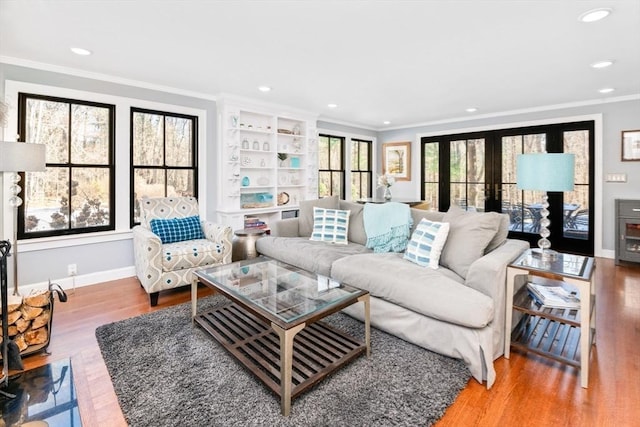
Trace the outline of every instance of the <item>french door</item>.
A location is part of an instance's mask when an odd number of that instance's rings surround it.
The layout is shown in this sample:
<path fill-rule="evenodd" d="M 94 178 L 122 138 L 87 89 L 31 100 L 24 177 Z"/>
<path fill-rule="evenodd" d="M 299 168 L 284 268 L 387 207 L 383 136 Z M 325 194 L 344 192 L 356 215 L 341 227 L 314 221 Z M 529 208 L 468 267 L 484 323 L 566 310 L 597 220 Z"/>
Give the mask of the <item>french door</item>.
<path fill-rule="evenodd" d="M 428 202 L 433 209 L 445 211 L 453 204 L 470 211 L 493 211 L 507 213 L 510 218 L 510 237 L 529 241 L 533 247 L 537 246 L 540 228 L 542 192 L 518 190 L 516 180 L 516 159 L 519 154 L 543 152 L 563 152 L 576 154 L 574 190 L 570 192 L 549 192 L 549 213 L 552 248 L 561 251 L 594 255 L 593 222 L 594 126 L 593 121 L 541 126 L 422 138 L 422 199 Z"/>

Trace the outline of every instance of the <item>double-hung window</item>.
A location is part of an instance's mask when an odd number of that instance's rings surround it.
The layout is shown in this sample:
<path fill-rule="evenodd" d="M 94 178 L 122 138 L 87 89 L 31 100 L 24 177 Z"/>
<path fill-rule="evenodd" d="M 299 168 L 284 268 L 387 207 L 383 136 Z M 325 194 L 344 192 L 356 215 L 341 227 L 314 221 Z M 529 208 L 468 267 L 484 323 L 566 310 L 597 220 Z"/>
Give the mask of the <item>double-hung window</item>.
<path fill-rule="evenodd" d="M 319 135 L 318 151 L 319 169 L 319 186 L 318 191 L 320 197 L 336 195 L 340 198 L 344 199 L 345 180 L 344 149 L 345 137 L 326 135 Z"/>
<path fill-rule="evenodd" d="M 181 114 L 136 108 L 131 108 L 131 222 L 132 226 L 140 222 L 139 218 L 140 212 L 139 208 L 140 198 L 145 197 L 197 196 L 197 117 Z"/>
<path fill-rule="evenodd" d="M 365 198 L 370 198 L 372 195 L 372 141 L 357 139 L 351 139 L 351 194 L 352 200 L 357 200 Z"/>
<path fill-rule="evenodd" d="M 18 212 L 18 237 L 21 239 L 114 230 L 115 189 L 114 142 L 114 105 L 33 94 L 18 93 L 18 109 L 20 140 L 46 145 L 46 171 L 25 173 L 22 194 L 24 201 Z"/>

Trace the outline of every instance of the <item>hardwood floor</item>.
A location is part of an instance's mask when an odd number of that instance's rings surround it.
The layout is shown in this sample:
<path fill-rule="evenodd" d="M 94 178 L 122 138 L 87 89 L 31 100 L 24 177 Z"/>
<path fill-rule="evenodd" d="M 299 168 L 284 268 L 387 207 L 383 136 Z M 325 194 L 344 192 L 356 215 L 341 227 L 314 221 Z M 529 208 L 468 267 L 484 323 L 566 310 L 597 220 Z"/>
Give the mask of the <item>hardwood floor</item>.
<path fill-rule="evenodd" d="M 499 358 L 496 362 L 497 380 L 490 390 L 472 379 L 437 425 L 442 426 L 636 426 L 640 417 L 640 267 L 615 266 L 613 260 L 598 258 L 596 270 L 597 298 L 597 344 L 591 358 L 589 389 L 580 388 L 579 370 L 536 356 L 512 350 L 510 359 Z M 95 338 L 95 327 L 188 301 L 190 297 L 188 288 L 161 294 L 158 307 L 150 308 L 147 295 L 134 278 L 130 278 L 77 289 L 69 292 L 68 303 L 56 303 L 50 355 L 33 355 L 24 359 L 26 370 L 49 362 L 69 357 L 72 361 L 80 410 L 84 426 L 126 426 Z M 203 288 L 198 291 L 203 296 L 211 292 Z"/>

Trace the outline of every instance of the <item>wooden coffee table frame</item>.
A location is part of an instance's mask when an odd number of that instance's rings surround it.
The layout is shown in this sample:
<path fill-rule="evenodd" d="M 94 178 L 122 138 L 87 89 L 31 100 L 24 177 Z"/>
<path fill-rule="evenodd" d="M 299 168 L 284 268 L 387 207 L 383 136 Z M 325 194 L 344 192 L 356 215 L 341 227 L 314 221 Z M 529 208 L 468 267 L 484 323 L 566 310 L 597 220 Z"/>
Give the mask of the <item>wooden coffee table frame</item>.
<path fill-rule="evenodd" d="M 291 408 L 291 400 L 320 381 L 328 375 L 366 351 L 366 356 L 370 357 L 370 304 L 369 293 L 365 291 L 357 292 L 338 303 L 299 318 L 291 322 L 286 322 L 258 306 L 247 304 L 225 289 L 202 277 L 194 276 L 191 287 L 192 319 L 204 329 L 269 388 L 281 398 L 281 415 L 288 416 Z M 365 332 L 365 343 L 361 342 L 319 320 L 357 302 L 364 302 Z M 197 314 L 197 286 L 199 282 L 228 298 L 232 303 L 205 313 Z"/>

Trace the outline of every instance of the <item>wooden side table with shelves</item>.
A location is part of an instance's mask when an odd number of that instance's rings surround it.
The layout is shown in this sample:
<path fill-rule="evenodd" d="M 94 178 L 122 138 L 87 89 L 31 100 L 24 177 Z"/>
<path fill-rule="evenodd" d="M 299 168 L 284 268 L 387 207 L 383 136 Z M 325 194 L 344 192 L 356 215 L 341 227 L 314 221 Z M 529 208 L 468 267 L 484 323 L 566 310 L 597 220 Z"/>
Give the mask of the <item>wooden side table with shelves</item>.
<path fill-rule="evenodd" d="M 587 389 L 591 349 L 595 342 L 595 330 L 596 310 L 594 273 L 595 265 L 594 258 L 583 256 L 559 253 L 556 259 L 550 261 L 544 260 L 529 249 L 507 267 L 505 341 L 504 355 L 508 360 L 511 346 L 538 354 L 576 367 L 580 369 L 582 387 Z M 539 304 L 529 293 L 526 286 L 529 281 L 545 286 L 556 285 L 562 282 L 566 283 L 577 289 L 580 302 L 580 309 L 558 308 L 550 308 Z"/>

